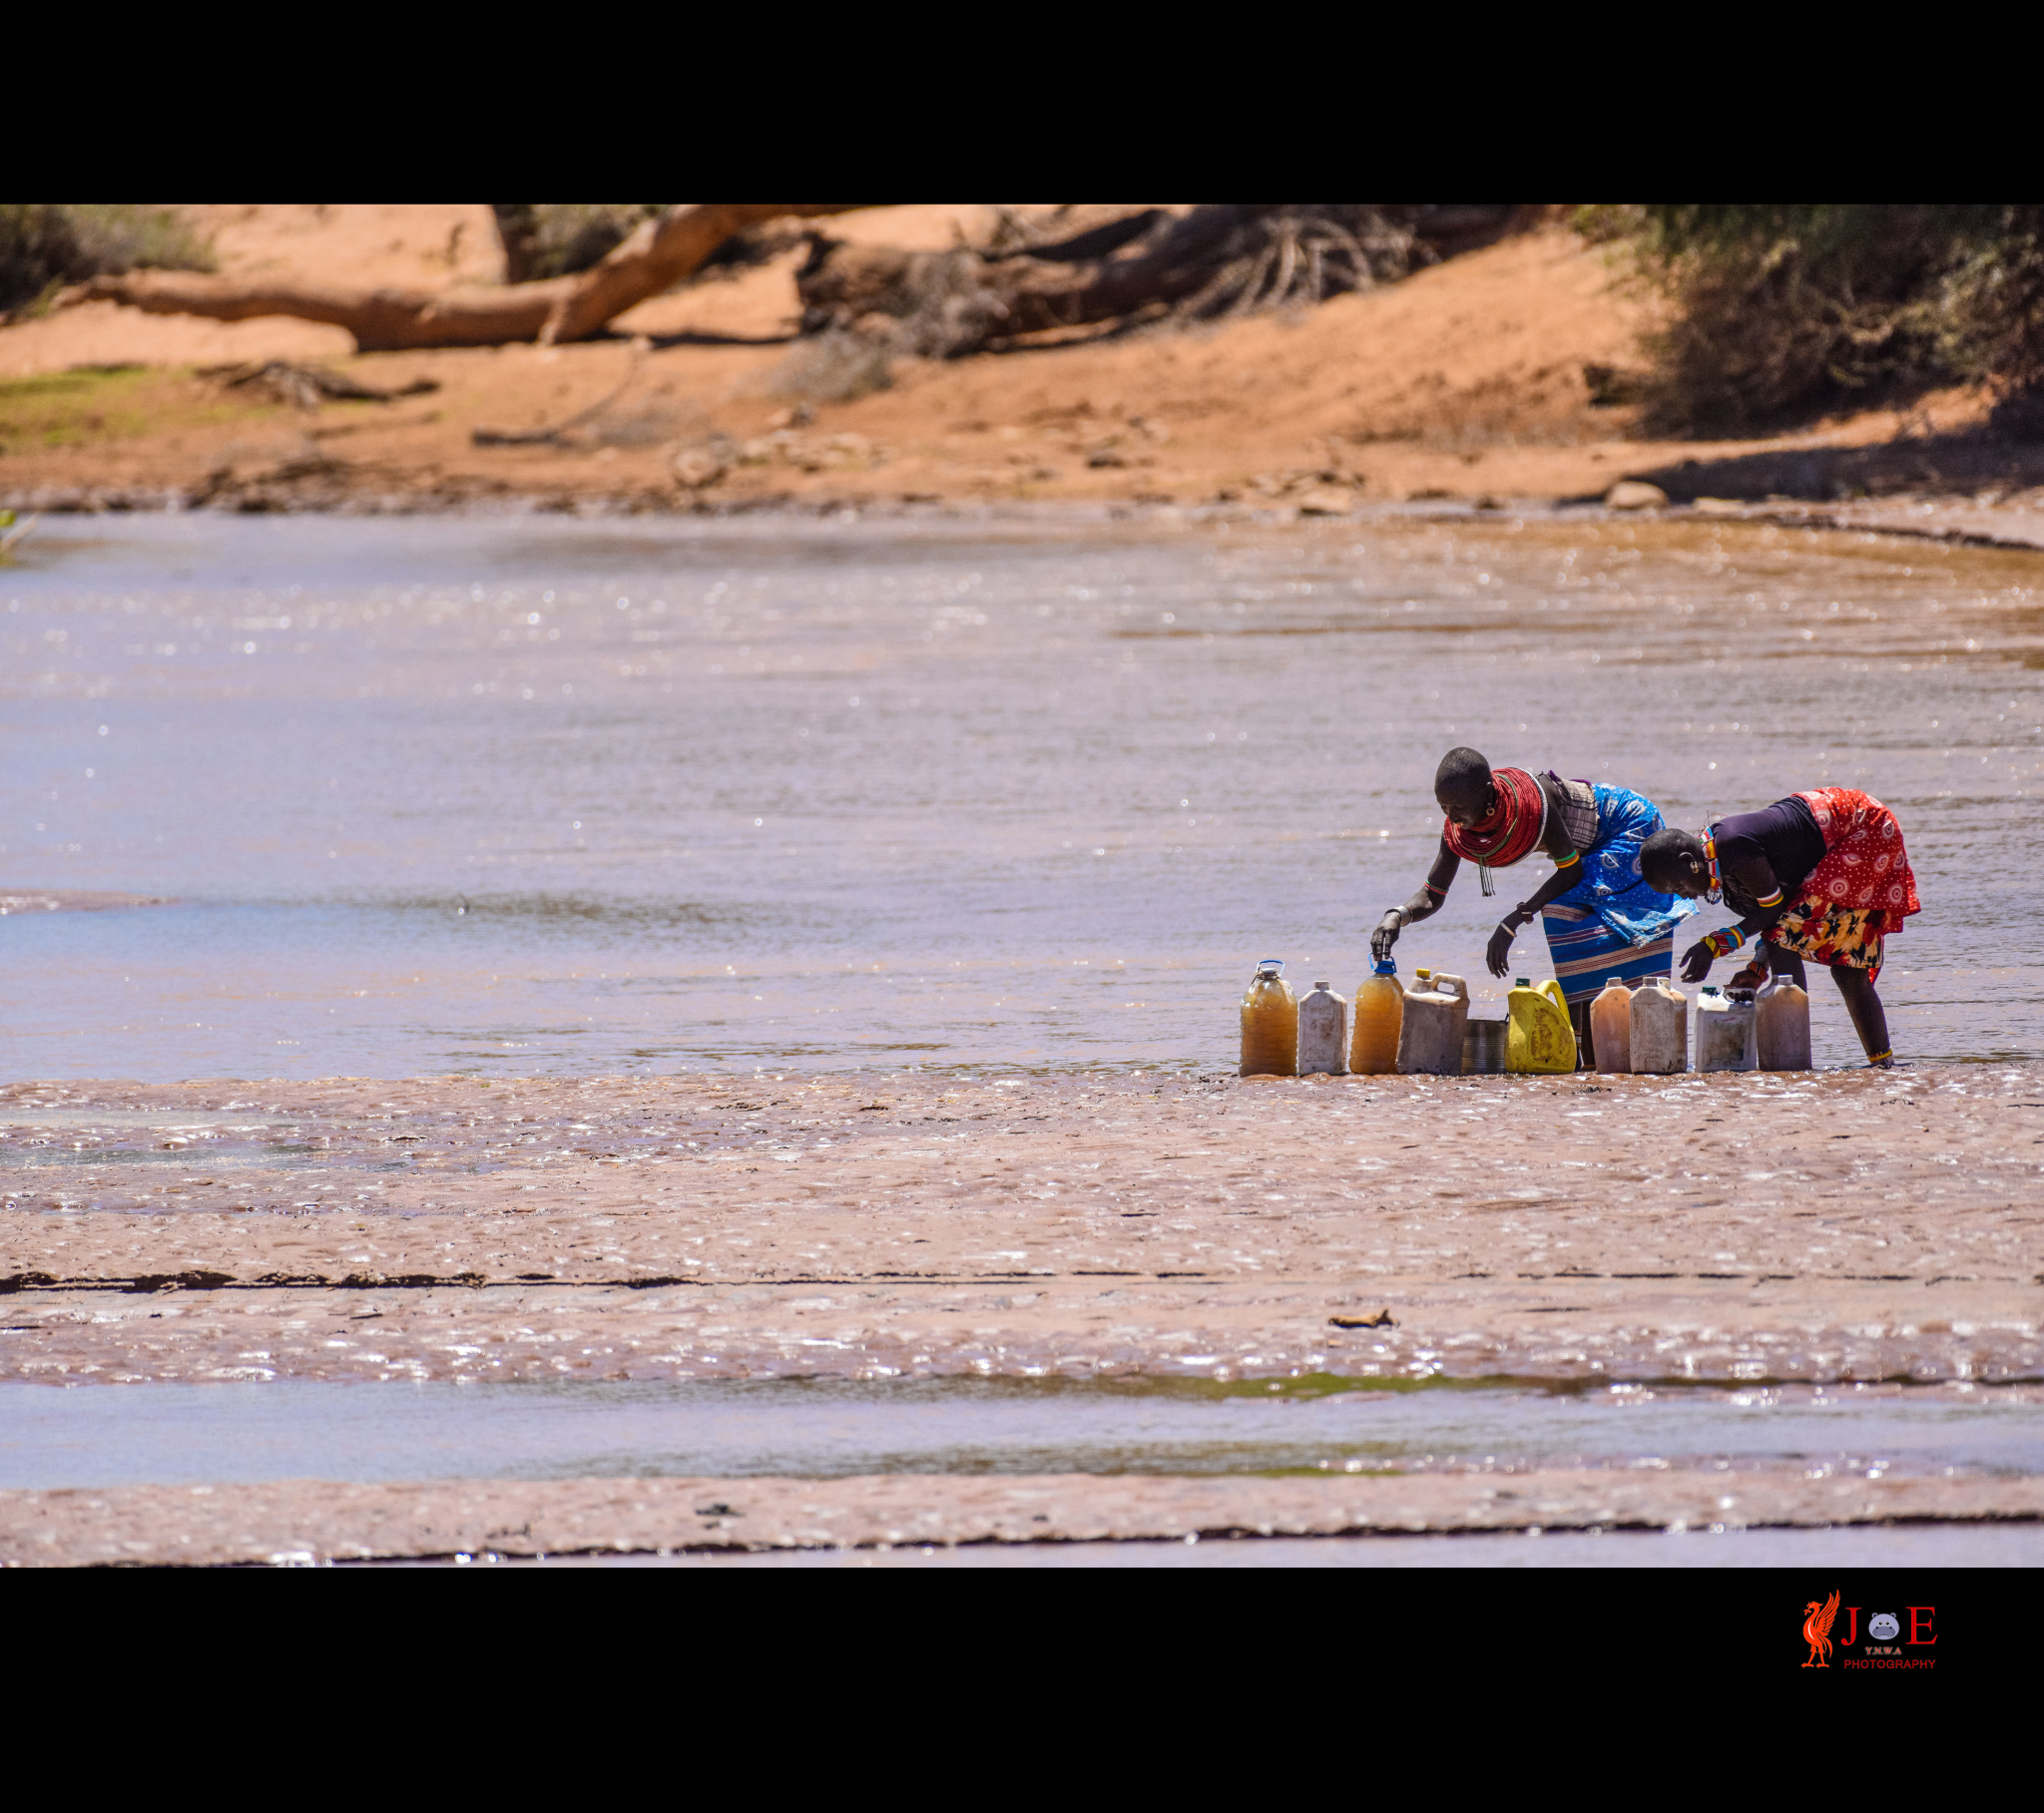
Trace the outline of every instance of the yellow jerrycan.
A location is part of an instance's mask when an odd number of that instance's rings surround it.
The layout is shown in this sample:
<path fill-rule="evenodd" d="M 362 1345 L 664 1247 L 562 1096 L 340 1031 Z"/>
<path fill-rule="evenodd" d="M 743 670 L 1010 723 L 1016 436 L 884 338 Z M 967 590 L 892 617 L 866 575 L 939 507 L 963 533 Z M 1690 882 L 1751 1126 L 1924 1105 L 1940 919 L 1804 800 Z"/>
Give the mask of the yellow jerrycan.
<path fill-rule="evenodd" d="M 1519 978 L 1508 994 L 1508 1023 L 1506 1068 L 1508 1072 L 1550 1074 L 1573 1072 L 1577 1064 L 1577 1043 L 1559 984 L 1551 979 L 1534 988 L 1526 978 Z"/>
<path fill-rule="evenodd" d="M 1264 959 L 1241 1003 L 1241 1076 L 1264 1075 L 1291 1077 L 1296 1075 L 1298 1004 L 1291 988 L 1282 980 L 1282 960 Z"/>

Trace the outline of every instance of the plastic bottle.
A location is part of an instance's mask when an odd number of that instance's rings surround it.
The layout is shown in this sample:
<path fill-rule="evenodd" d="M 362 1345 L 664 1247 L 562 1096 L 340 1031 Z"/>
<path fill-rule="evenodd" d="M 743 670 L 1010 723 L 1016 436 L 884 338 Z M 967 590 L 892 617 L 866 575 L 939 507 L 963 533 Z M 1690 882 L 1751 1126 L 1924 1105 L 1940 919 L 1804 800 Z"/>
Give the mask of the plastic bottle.
<path fill-rule="evenodd" d="M 1385 1075 L 1396 1069 L 1405 990 L 1397 982 L 1394 960 L 1386 959 L 1376 962 L 1372 976 L 1359 986 L 1351 1004 L 1351 1038 L 1348 1067 L 1354 1075 Z"/>
<path fill-rule="evenodd" d="M 1302 1076 L 1319 1074 L 1344 1075 L 1348 1003 L 1321 980 L 1298 1004 L 1297 1073 Z"/>
<path fill-rule="evenodd" d="M 1461 1075 L 1462 1052 L 1469 1001 L 1467 986 L 1461 977 L 1419 969 L 1415 974 L 1415 987 L 1407 991 L 1403 999 L 1396 1069 L 1402 1074 Z"/>
<path fill-rule="evenodd" d="M 1804 990 L 1788 977 L 1776 976 L 1757 997 L 1757 1048 L 1759 1069 L 1771 1071 L 1795 1071 L 1812 1069 L 1808 998 Z"/>
<path fill-rule="evenodd" d="M 1535 989 L 1526 978 L 1519 978 L 1508 994 L 1507 1071 L 1517 1073 L 1554 1074 L 1574 1071 L 1577 1063 L 1577 1043 L 1560 987 L 1552 978 Z"/>
<path fill-rule="evenodd" d="M 1593 1048 L 1598 1072 L 1602 1074 L 1631 1074 L 1630 1034 L 1632 990 L 1621 980 L 1612 977 L 1592 1003 L 1590 1017 Z"/>
<path fill-rule="evenodd" d="M 1678 1074 L 1688 1070 L 1688 997 L 1661 977 L 1652 977 L 1631 993 L 1629 1051 L 1633 1074 Z M 1602 1031 L 1597 1036 L 1601 1052 Z"/>
<path fill-rule="evenodd" d="M 1288 1077 L 1296 1075 L 1298 1008 L 1292 991 L 1282 978 L 1282 960 L 1263 959 L 1241 1005 L 1242 1039 L 1241 1076 L 1268 1075 Z"/>
<path fill-rule="evenodd" d="M 1756 1014 L 1751 994 L 1742 1000 L 1721 993 L 1716 987 L 1703 987 L 1697 1003 L 1696 1068 L 1699 1073 L 1723 1071 L 1751 1071 L 1757 1069 Z"/>

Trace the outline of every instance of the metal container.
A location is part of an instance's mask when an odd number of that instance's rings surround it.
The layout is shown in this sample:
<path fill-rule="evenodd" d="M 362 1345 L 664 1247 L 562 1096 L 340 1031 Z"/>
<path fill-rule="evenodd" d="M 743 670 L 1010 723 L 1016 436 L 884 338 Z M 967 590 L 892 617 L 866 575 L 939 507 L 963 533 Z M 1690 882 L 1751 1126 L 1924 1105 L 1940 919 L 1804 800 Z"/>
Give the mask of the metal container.
<path fill-rule="evenodd" d="M 1465 1023 L 1462 1052 L 1462 1067 L 1465 1074 L 1496 1074 L 1505 1071 L 1508 1023 L 1505 1019 L 1482 1019 L 1471 1017 Z"/>

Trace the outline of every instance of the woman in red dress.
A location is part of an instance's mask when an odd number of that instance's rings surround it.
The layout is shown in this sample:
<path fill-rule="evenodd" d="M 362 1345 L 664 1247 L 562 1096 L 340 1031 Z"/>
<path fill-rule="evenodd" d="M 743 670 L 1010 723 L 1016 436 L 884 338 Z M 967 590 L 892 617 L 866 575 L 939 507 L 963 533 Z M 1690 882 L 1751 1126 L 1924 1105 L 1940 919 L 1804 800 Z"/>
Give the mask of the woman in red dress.
<path fill-rule="evenodd" d="M 1871 1065 L 1885 1069 L 1893 1062 L 1888 1027 L 1874 986 L 1884 959 L 1885 938 L 1898 933 L 1921 905 L 1898 821 L 1889 808 L 1858 789 L 1825 787 L 1791 795 L 1760 811 L 1727 817 L 1698 834 L 1664 829 L 1648 839 L 1641 849 L 1642 872 L 1656 887 L 1691 898 L 1721 899 L 1742 917 L 1737 924 L 1709 935 L 1684 953 L 1683 980 L 1700 983 L 1715 961 L 1757 937 L 1762 943 L 1734 983 L 1757 983 L 1769 969 L 1805 987 L 1804 958 L 1829 967 Z"/>

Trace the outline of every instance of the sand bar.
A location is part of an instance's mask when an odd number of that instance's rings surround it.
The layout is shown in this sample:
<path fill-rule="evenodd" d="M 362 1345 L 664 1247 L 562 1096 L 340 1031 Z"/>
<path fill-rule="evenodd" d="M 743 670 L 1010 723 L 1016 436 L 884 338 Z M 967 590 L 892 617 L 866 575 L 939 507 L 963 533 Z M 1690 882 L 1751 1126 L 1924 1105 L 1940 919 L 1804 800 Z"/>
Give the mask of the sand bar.
<path fill-rule="evenodd" d="M 2044 1376 L 2044 1216 L 2037 1208 L 2044 1095 L 2030 1066 L 1943 1066 L 1896 1072 L 1676 1078 L 1241 1080 L 1148 1074 L 953 1080 L 922 1076 L 742 1083 L 713 1080 L 14 1086 L 0 1094 L 0 1277 L 7 1291 L 0 1378 L 27 1380 L 888 1377 L 1141 1371 L 1226 1378 L 1324 1372 L 1360 1377 L 2008 1381 Z"/>
<path fill-rule="evenodd" d="M 878 1476 L 852 1479 L 645 1479 L 344 1485 L 300 1480 L 251 1486 L 0 1493 L 0 1566 L 289 1564 L 492 1553 L 506 1556 L 943 1546 L 1502 1531 L 1806 1529 L 1925 1520 L 1983 1523 L 2031 1522 L 2044 1515 L 2044 1482 L 2029 1480 L 1790 1479 L 1773 1475 L 1555 1471 L 1384 1479 Z"/>

